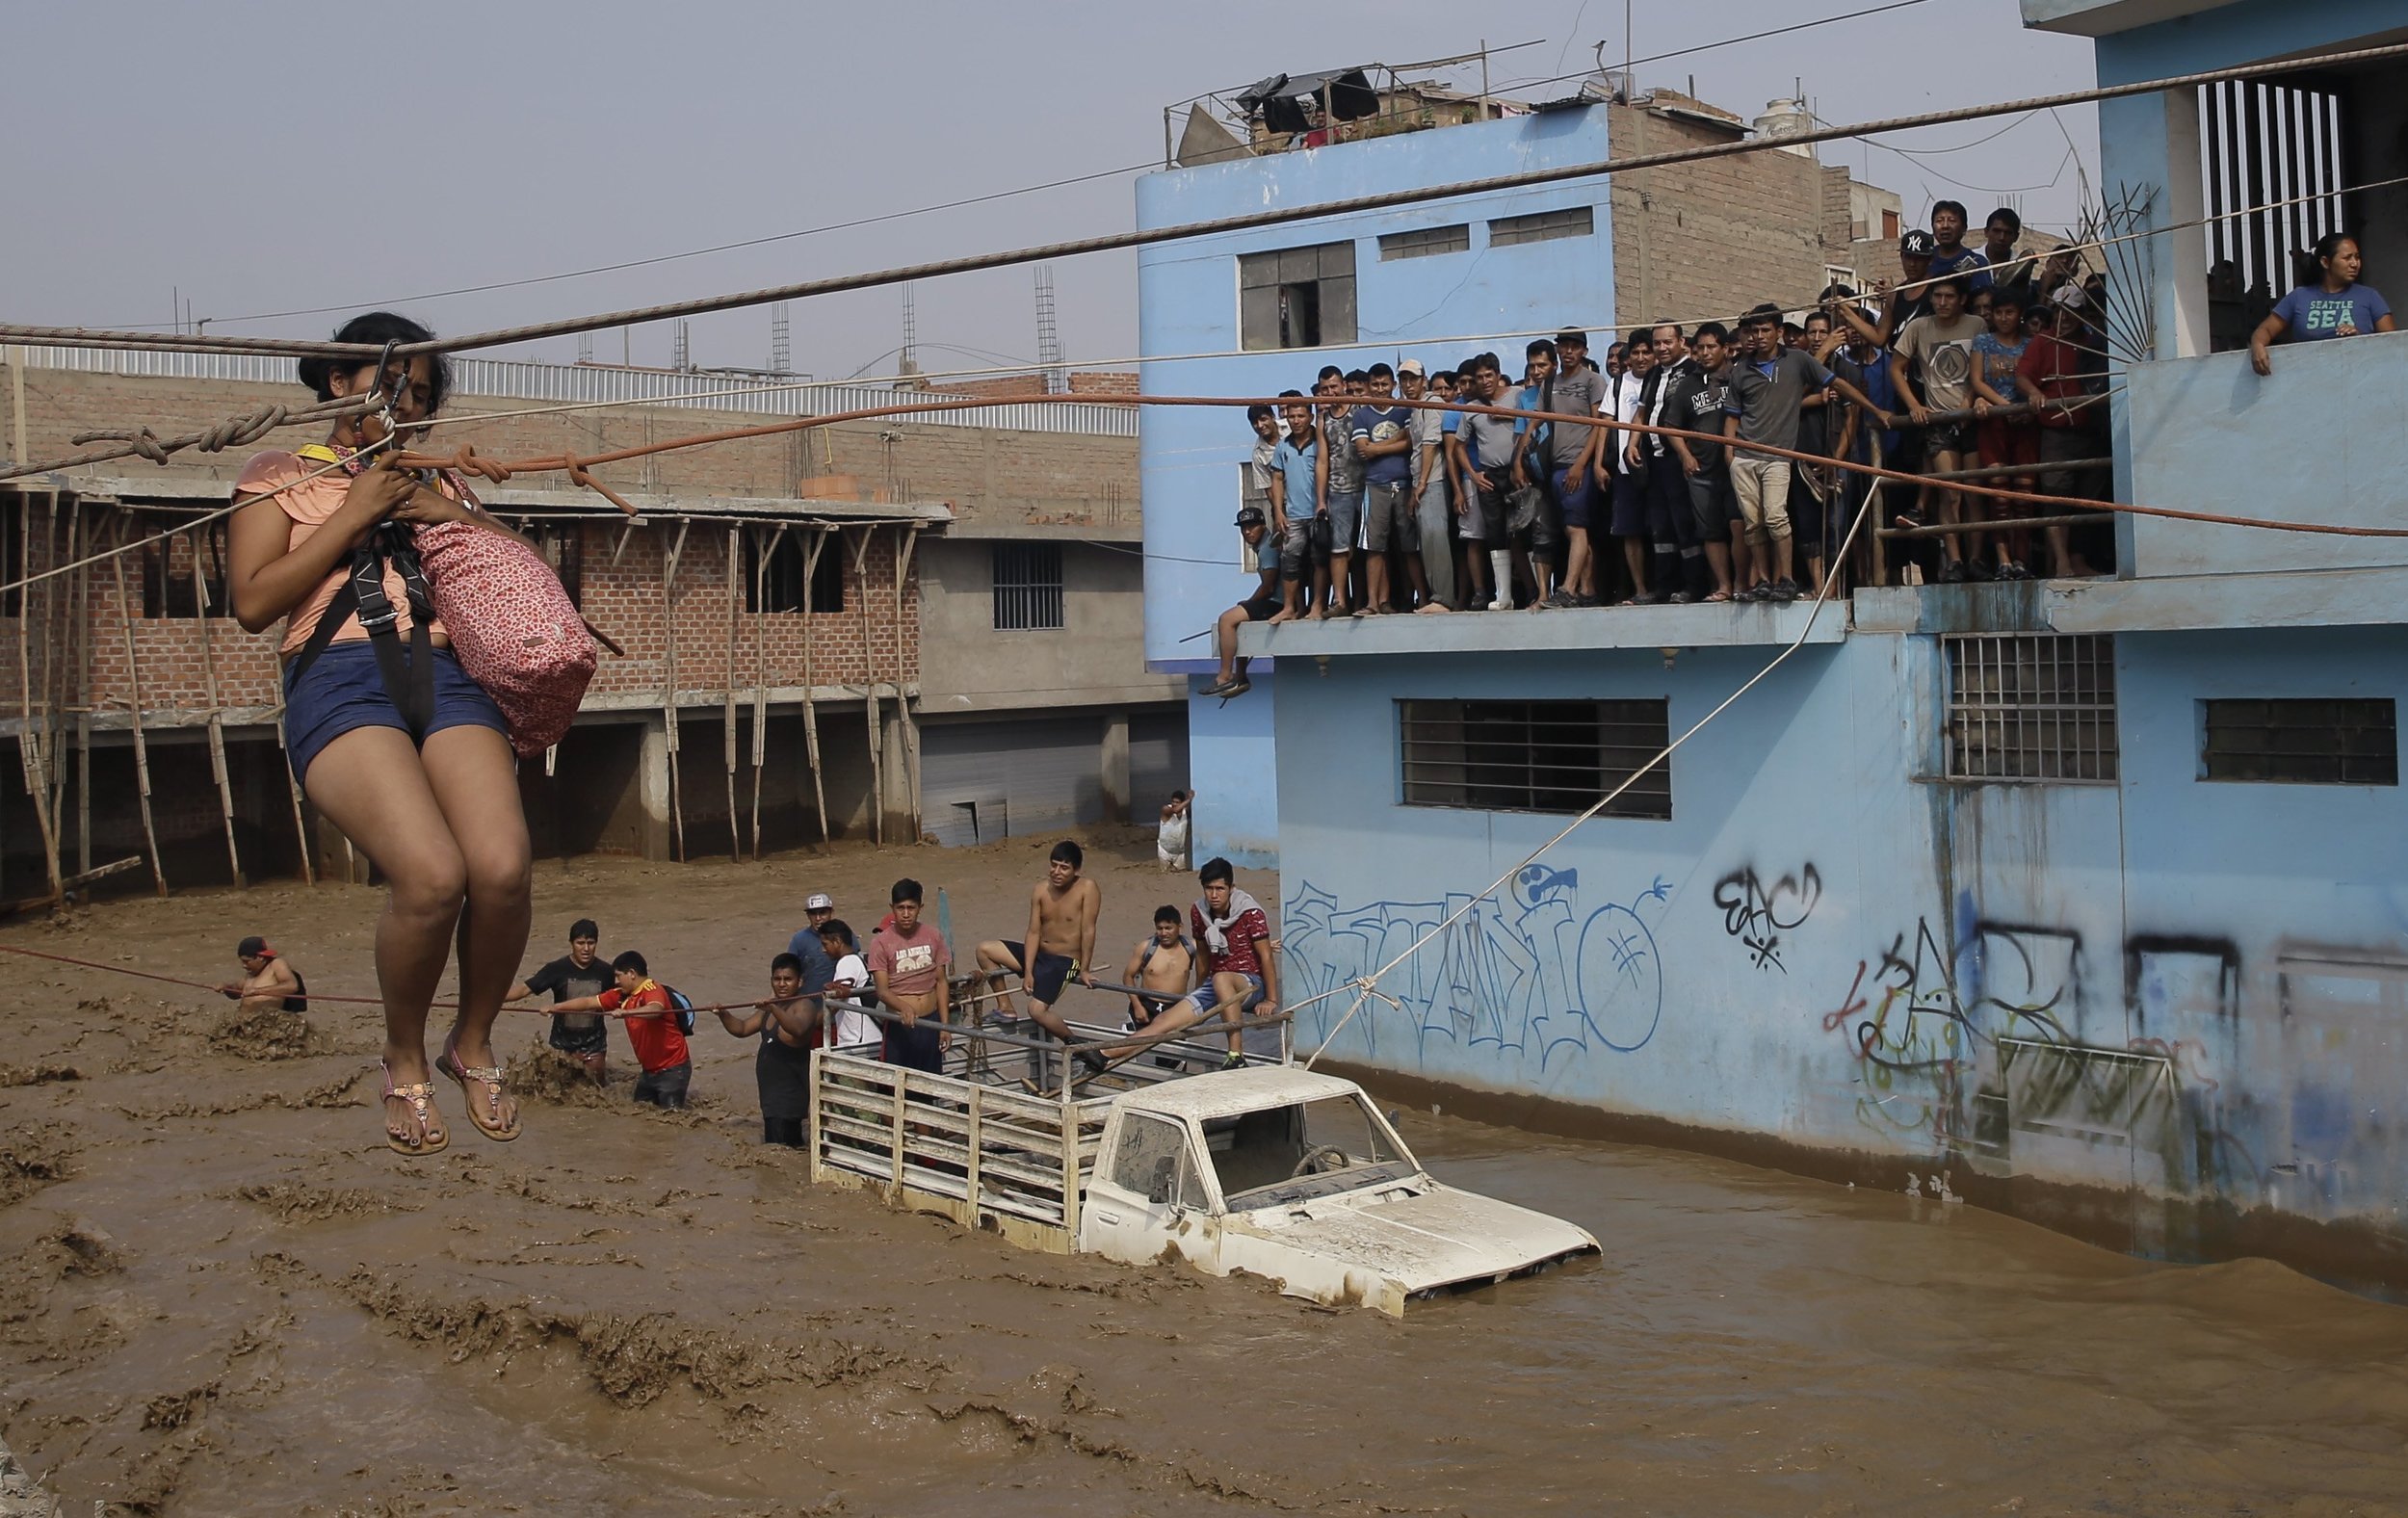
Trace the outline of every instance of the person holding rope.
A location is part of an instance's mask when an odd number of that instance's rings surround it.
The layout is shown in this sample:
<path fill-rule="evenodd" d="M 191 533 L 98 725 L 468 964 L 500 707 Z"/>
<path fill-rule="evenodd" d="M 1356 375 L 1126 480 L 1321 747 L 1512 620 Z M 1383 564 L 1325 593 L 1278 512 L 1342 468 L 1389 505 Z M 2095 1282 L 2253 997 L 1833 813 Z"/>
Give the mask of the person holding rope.
<path fill-rule="evenodd" d="M 298 972 L 258 934 L 243 938 L 237 946 L 237 958 L 245 973 L 242 981 L 219 984 L 219 993 L 239 1003 L 242 1014 L 273 1010 L 301 1014 L 308 1010 L 305 986 Z"/>
<path fill-rule="evenodd" d="M 504 1000 L 514 1003 L 541 992 L 549 992 L 555 1004 L 599 995 L 613 984 L 613 970 L 598 955 L 598 926 L 593 920 L 581 918 L 568 929 L 569 954 L 548 962 L 510 989 Z M 555 1011 L 547 1038 L 549 1046 L 578 1062 L 596 1086 L 607 1086 L 607 1019 L 597 1013 L 563 1014 Z"/>
<path fill-rule="evenodd" d="M 737 1037 L 759 1036 L 755 1067 L 765 1143 L 796 1147 L 805 1146 L 811 1086 L 811 1059 L 821 1034 L 819 1003 L 802 995 L 804 972 L 801 959 L 793 953 L 780 953 L 771 961 L 770 997 L 748 1008 L 718 1008 L 716 1013 L 725 1031 Z"/>
<path fill-rule="evenodd" d="M 1193 950 L 1182 930 L 1181 917 L 1175 905 L 1164 904 L 1155 911 L 1153 933 L 1135 948 L 1123 975 L 1124 983 L 1137 988 L 1129 993 L 1129 1028 L 1142 1030 L 1156 1014 L 1182 998 L 1194 986 L 1196 961 Z"/>
<path fill-rule="evenodd" d="M 383 1115 L 387 1145 L 404 1156 L 432 1155 L 450 1139 L 433 1102 L 424 1026 L 457 935 L 459 1006 L 434 1067 L 460 1085 L 472 1124 L 492 1140 L 515 1139 L 521 1126 L 491 1042 L 492 1026 L 514 978 L 530 930 L 530 849 L 507 722 L 494 700 L 462 670 L 432 608 L 410 538 L 411 527 L 461 521 L 513 537 L 447 482 L 398 469 L 370 456 L 423 429 L 446 400 L 451 380 L 447 360 L 425 354 L 387 363 L 306 357 L 299 372 L 320 401 L 377 395 L 382 405 L 337 420 L 323 445 L 256 454 L 242 472 L 237 491 L 259 495 L 231 516 L 229 591 L 238 622 L 257 634 L 282 619 L 283 690 L 292 766 L 311 802 L 387 877 L 391 890 L 377 930 L 376 960 L 385 1013 Z M 336 335 L 342 342 L 391 345 L 431 339 L 418 323 L 381 311 L 353 319 Z M 302 480 L 327 463 L 342 467 Z"/>

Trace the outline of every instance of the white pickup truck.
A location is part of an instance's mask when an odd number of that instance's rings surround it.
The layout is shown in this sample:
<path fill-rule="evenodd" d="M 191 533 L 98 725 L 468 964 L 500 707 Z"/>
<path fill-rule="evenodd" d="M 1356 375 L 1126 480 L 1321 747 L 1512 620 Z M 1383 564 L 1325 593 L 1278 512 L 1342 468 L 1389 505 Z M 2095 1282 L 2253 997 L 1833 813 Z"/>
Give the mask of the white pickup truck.
<path fill-rule="evenodd" d="M 881 1063 L 873 1049 L 823 1051 L 814 1062 L 812 1178 L 877 1189 L 892 1204 L 939 1213 L 1039 1250 L 1092 1253 L 1140 1266 L 1180 1260 L 1217 1276 L 1243 1271 L 1268 1279 L 1285 1293 L 1331 1305 L 1367 1305 L 1397 1316 L 1415 1298 L 1499 1282 L 1600 1247 L 1587 1231 L 1542 1214 L 1443 1185 L 1425 1172 L 1385 1118 L 1352 1081 L 1254 1059 L 1242 1068 L 1188 1075 L 1181 1058 L 1218 1064 L 1218 1048 L 1176 1043 L 1058 1097 L 1032 1093 L 1022 1048 L 960 1034 L 940 1076 Z"/>

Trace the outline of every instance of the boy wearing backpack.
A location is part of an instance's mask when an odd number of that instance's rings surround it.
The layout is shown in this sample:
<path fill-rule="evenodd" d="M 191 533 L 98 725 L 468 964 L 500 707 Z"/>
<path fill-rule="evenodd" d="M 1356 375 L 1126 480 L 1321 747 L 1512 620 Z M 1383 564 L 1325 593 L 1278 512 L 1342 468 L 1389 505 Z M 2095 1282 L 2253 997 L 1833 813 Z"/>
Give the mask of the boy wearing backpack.
<path fill-rule="evenodd" d="M 627 1037 L 642 1068 L 635 1087 L 635 1100 L 667 1109 L 687 1108 L 692 1067 L 686 1035 L 694 1028 L 690 1002 L 650 978 L 643 955 L 628 950 L 612 960 L 615 987 L 597 996 L 556 1004 L 554 1013 L 599 1011 L 622 1014 Z"/>

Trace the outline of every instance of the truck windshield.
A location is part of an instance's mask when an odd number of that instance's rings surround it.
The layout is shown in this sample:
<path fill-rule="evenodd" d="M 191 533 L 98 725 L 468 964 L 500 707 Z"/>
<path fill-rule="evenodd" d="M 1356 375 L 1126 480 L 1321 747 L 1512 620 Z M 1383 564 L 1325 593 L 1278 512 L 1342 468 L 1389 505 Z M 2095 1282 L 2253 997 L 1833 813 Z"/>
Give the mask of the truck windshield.
<path fill-rule="evenodd" d="M 1361 1096 L 1346 1096 L 1264 1110 L 1206 1124 L 1207 1141 L 1224 1197 L 1234 1211 L 1320 1196 L 1397 1180 L 1413 1172 L 1412 1159 L 1394 1141 Z"/>

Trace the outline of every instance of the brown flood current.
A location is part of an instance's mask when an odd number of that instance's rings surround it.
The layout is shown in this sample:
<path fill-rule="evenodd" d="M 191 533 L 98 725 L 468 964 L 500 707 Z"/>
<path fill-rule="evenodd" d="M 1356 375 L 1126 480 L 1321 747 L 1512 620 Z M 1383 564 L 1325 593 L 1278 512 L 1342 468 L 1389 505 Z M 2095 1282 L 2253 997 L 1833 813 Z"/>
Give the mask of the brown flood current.
<path fill-rule="evenodd" d="M 2184 1268 L 2132 1260 L 1966 1205 L 1833 1186 L 1695 1154 L 1527 1134 L 1407 1110 L 1400 1126 L 1440 1177 L 1579 1220 L 1606 1243 L 1603 1260 L 1419 1309 L 1405 1321 L 1301 1306 L 1256 1283 L 1042 1256 L 807 1182 L 803 1156 L 760 1145 L 748 1047 L 703 1019 L 693 1113 L 660 1114 L 538 1078 L 520 1142 L 478 1139 L 444 1084 L 452 1150 L 411 1163 L 381 1146 L 370 1009 L 321 1007 L 305 1038 L 229 1026 L 224 1004 L 98 973 L 14 960 L 12 1037 L 0 1049 L 0 1438 L 76 1513 L 97 1499 L 135 1513 L 1107 1514 L 1294 1510 L 1343 1513 L 2369 1513 L 2408 1511 L 2408 1314 L 2259 1261 Z M 675 868 L 589 861 L 539 869 L 537 952 L 586 912 L 699 1001 L 751 992 L 815 887 L 864 929 L 896 873 L 948 886 L 956 947 L 1016 932 L 1041 842 L 914 851 Z M 229 972 L 234 938 L 266 931 L 324 992 L 366 989 L 373 892 L 275 888 L 115 904 L 0 933 L 6 942 L 210 981 Z M 1109 961 L 1127 953 L 1157 903 L 1190 896 L 1128 846 L 1095 849 Z M 524 1052 L 542 1023 L 506 1023 L 505 1048 Z"/>

